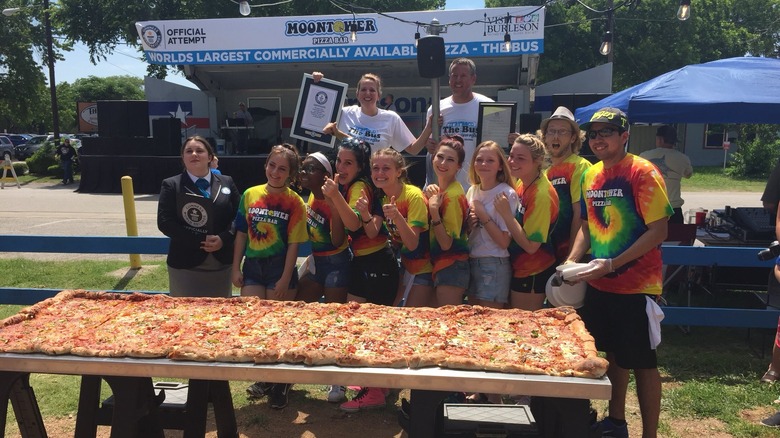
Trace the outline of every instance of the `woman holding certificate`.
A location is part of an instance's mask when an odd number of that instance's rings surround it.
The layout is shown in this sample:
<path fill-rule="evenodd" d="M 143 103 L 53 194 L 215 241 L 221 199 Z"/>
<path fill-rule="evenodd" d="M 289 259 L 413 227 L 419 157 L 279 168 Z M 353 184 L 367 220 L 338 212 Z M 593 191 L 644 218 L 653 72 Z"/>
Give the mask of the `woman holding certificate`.
<path fill-rule="evenodd" d="M 323 132 L 335 136 L 339 139 L 350 137 L 355 138 L 370 145 L 372 153 L 384 148 L 391 147 L 399 152 L 405 151 L 413 155 L 419 153 L 425 145 L 427 138 L 416 139 L 398 114 L 393 111 L 378 108 L 382 95 L 382 81 L 378 75 L 371 73 L 366 73 L 360 79 L 357 85 L 357 96 L 358 104 L 342 108 L 341 116 L 338 123 L 329 123 L 323 128 Z M 325 76 L 319 72 L 313 72 L 312 76 L 315 83 Z"/>
<path fill-rule="evenodd" d="M 183 173 L 166 179 L 162 182 L 158 206 L 158 229 L 170 239 L 167 261 L 169 277 L 169 289 L 172 296 L 205 296 L 228 297 L 232 295 L 231 272 L 233 253 L 234 231 L 232 225 L 239 204 L 240 194 L 231 177 L 212 173 L 209 166 L 215 156 L 213 148 L 204 137 L 194 136 L 186 140 L 180 150 L 185 169 Z"/>

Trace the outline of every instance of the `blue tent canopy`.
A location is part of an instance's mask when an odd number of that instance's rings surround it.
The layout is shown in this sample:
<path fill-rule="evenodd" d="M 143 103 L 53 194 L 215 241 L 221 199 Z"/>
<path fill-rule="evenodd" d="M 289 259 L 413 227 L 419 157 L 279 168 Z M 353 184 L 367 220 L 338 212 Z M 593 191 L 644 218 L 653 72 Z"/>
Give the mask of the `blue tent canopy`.
<path fill-rule="evenodd" d="M 593 113 L 602 107 L 616 107 L 626 111 L 632 123 L 755 123 L 780 124 L 780 59 L 751 57 L 737 57 L 683 67 L 622 91 L 575 111 L 575 120 L 581 124 L 589 121 Z"/>

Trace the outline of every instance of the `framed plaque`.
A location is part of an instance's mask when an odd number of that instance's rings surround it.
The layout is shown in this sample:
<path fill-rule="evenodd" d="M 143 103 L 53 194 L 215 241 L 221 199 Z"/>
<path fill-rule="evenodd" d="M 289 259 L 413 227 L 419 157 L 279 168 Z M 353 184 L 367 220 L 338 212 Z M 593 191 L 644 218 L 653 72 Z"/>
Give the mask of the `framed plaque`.
<path fill-rule="evenodd" d="M 315 84 L 311 74 L 304 74 L 290 135 L 295 138 L 328 147 L 334 147 L 336 137 L 323 132 L 324 127 L 331 122 L 338 122 L 345 99 L 348 88 L 347 84 L 323 78 Z"/>
<path fill-rule="evenodd" d="M 498 144 L 504 149 L 508 149 L 507 138 L 510 133 L 515 132 L 516 126 L 517 106 L 517 102 L 480 102 L 479 107 L 477 138 L 477 144 L 488 140 L 492 140 Z"/>

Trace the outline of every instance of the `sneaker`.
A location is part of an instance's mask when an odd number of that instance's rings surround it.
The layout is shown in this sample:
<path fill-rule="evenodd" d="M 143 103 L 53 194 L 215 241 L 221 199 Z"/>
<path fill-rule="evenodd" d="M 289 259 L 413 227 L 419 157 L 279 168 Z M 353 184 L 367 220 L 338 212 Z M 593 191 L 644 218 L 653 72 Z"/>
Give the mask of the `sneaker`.
<path fill-rule="evenodd" d="M 250 399 L 256 399 L 261 398 L 269 394 L 273 386 L 273 383 L 261 382 L 256 382 L 247 388 L 246 391 Z"/>
<path fill-rule="evenodd" d="M 761 420 L 761 424 L 765 426 L 776 428 L 780 427 L 780 411 L 777 412 L 768 418 Z"/>
<path fill-rule="evenodd" d="M 273 409 L 279 410 L 285 408 L 288 404 L 288 394 L 293 384 L 278 383 L 273 385 L 270 391 L 269 398 L 269 406 Z"/>
<path fill-rule="evenodd" d="M 629 438 L 627 424 L 620 425 L 622 426 L 615 425 L 609 417 L 606 417 L 600 421 L 596 423 L 592 426 L 592 430 L 601 430 L 601 437 L 618 438 Z"/>
<path fill-rule="evenodd" d="M 340 410 L 348 412 L 356 412 L 360 410 L 382 408 L 386 405 L 385 396 L 380 388 L 374 388 L 364 387 L 356 396 L 353 400 L 344 403 L 340 405 Z"/>
<path fill-rule="evenodd" d="M 340 403 L 346 401 L 346 387 L 337 385 L 331 385 L 327 397 L 327 401 L 331 403 Z"/>

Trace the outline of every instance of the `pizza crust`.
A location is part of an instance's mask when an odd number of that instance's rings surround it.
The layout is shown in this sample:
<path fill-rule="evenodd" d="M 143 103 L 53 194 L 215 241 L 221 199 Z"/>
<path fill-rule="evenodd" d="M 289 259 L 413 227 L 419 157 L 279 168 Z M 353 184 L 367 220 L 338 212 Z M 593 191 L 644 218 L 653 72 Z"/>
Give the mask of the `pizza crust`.
<path fill-rule="evenodd" d="M 89 357 L 168 358 L 172 360 L 269 363 L 300 363 L 310 366 L 335 365 L 351 367 L 419 368 L 435 366 L 457 369 L 560 376 L 601 377 L 607 370 L 607 361 L 598 355 L 593 338 L 573 308 L 563 307 L 532 312 L 516 309 L 499 310 L 478 306 L 446 306 L 439 308 L 396 308 L 360 303 L 327 304 L 262 300 L 252 297 L 228 298 L 174 298 L 162 295 L 109 293 L 69 290 L 22 310 L 18 314 L 0 321 L 0 351 L 10 353 L 70 354 Z"/>

